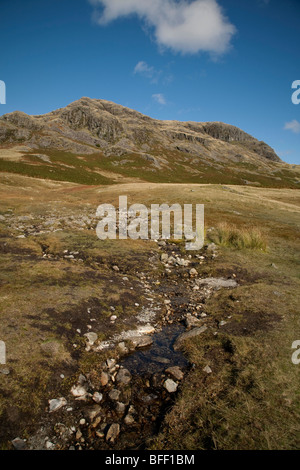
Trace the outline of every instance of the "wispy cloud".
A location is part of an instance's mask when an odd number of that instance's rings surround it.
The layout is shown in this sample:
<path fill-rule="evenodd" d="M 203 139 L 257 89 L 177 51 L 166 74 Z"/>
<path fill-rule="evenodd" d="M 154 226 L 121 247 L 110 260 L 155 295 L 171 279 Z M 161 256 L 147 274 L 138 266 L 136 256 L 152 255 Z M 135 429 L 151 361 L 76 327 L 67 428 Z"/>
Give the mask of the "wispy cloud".
<path fill-rule="evenodd" d="M 156 102 L 162 105 L 166 105 L 167 103 L 167 102 L 164 95 L 160 93 L 156 94 L 153 94 L 152 97 Z"/>
<path fill-rule="evenodd" d="M 158 70 L 155 69 L 155 67 L 149 65 L 144 61 L 139 61 L 136 65 L 134 69 L 134 74 L 139 74 L 151 80 L 152 83 L 157 83 L 160 76 L 162 72 Z"/>
<path fill-rule="evenodd" d="M 104 25 L 118 18 L 135 14 L 149 27 L 154 31 L 154 36 L 159 46 L 169 48 L 176 52 L 193 54 L 202 51 L 208 52 L 215 56 L 227 52 L 230 47 L 232 38 L 236 31 L 235 27 L 224 14 L 222 9 L 216 0 L 171 0 L 88 0 L 96 7 L 102 7 L 101 11 L 95 13 L 96 20 L 100 25 Z"/>
<path fill-rule="evenodd" d="M 296 120 L 292 120 L 291 122 L 287 122 L 284 127 L 285 130 L 290 130 L 295 133 L 298 134 L 300 134 L 300 122 L 299 122 Z"/>

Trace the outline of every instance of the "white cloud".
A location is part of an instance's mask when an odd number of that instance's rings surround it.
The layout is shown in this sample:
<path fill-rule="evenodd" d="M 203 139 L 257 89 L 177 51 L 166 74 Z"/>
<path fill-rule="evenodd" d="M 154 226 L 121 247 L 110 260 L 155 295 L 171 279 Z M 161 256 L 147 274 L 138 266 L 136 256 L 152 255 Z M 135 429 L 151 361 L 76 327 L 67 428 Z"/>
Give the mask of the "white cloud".
<path fill-rule="evenodd" d="M 167 103 L 165 98 L 163 94 L 159 93 L 160 94 L 153 94 L 152 97 L 156 102 L 162 105 L 166 105 Z"/>
<path fill-rule="evenodd" d="M 286 123 L 284 129 L 286 130 L 290 130 L 295 133 L 298 134 L 300 134 L 300 122 L 296 121 L 298 120 L 294 120 L 290 122 L 288 122 Z"/>
<path fill-rule="evenodd" d="M 152 66 L 148 65 L 145 61 L 141 61 L 136 64 L 136 65 L 134 69 L 134 74 L 140 74 L 152 80 L 150 81 L 156 84 L 158 80 L 161 73 L 162 72 L 157 70 Z"/>
<path fill-rule="evenodd" d="M 139 61 L 135 67 L 134 72 L 135 73 L 139 73 L 144 74 L 149 77 L 152 77 L 154 72 L 154 68 L 153 66 L 149 66 L 146 62 L 142 61 L 140 61 L 140 63 Z"/>
<path fill-rule="evenodd" d="M 132 15 L 137 15 L 148 26 L 153 29 L 155 38 L 159 46 L 167 47 L 176 52 L 187 53 L 196 53 L 200 51 L 204 51 L 214 54 L 221 54 L 226 52 L 229 48 L 232 37 L 236 31 L 235 26 L 225 17 L 223 12 L 216 0 L 95 0 L 89 0 L 93 5 L 102 7 L 102 11 L 95 16 L 97 21 L 100 25 L 104 25 L 121 17 Z"/>

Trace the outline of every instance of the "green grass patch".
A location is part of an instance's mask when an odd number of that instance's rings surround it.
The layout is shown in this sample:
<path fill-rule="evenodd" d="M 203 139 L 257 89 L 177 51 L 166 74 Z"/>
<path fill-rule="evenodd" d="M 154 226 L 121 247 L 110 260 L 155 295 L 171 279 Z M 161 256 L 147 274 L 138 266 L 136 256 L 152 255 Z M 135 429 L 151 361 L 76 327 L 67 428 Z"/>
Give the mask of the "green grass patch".
<path fill-rule="evenodd" d="M 225 222 L 220 224 L 215 228 L 208 233 L 207 236 L 208 240 L 220 246 L 229 247 L 240 250 L 246 249 L 266 251 L 267 249 L 267 242 L 264 236 L 261 231 L 257 228 L 239 228 L 231 224 Z"/>

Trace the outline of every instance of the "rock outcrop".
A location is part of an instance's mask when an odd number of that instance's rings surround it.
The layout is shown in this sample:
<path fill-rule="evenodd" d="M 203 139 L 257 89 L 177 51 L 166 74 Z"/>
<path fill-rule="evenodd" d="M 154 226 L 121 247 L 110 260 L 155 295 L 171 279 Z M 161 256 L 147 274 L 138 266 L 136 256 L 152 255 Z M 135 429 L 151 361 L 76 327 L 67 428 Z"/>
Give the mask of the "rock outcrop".
<path fill-rule="evenodd" d="M 44 115 L 31 116 L 19 111 L 0 116 L 0 144 L 7 144 L 19 142 L 24 142 L 33 148 L 53 148 L 89 154 L 101 151 L 105 154 L 112 155 L 112 145 L 116 154 L 121 155 L 130 152 L 134 152 L 157 164 L 157 157 L 151 153 L 159 151 L 163 155 L 165 149 L 172 149 L 204 157 L 214 151 L 228 158 L 235 153 L 228 148 L 224 153 L 225 146 L 220 146 L 224 150 L 213 149 L 214 144 L 237 142 L 243 144 L 245 152 L 257 157 L 279 162 L 279 158 L 273 150 L 266 144 L 257 140 L 253 137 L 234 126 L 217 122 L 207 123 L 200 123 L 156 120 L 130 109 L 105 100 L 83 98 L 62 108 Z"/>

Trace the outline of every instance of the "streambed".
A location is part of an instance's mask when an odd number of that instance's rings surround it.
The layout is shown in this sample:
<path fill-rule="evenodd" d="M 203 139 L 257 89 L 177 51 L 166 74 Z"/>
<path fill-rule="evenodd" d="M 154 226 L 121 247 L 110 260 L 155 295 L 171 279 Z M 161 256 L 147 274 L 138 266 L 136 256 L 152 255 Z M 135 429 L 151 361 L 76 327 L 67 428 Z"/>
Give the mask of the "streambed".
<path fill-rule="evenodd" d="M 135 351 L 123 359 L 119 364 L 129 370 L 132 375 L 147 375 L 161 372 L 169 367 L 178 366 L 181 368 L 185 368 L 189 365 L 188 361 L 180 351 L 174 351 L 173 345 L 177 337 L 185 331 L 185 327 L 181 324 L 166 325 L 159 331 L 153 334 L 153 344 L 147 348 Z"/>

